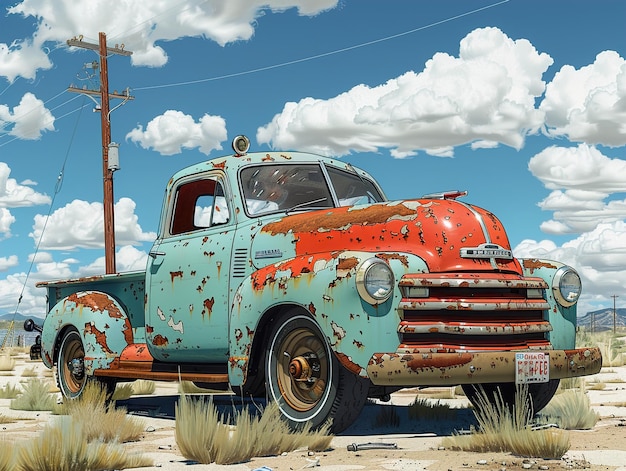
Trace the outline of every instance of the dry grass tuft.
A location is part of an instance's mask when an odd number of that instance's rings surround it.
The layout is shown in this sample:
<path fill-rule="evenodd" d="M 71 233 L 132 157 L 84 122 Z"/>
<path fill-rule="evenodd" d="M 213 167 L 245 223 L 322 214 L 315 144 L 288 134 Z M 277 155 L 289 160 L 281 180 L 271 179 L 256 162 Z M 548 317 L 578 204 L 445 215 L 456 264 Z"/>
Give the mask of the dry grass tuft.
<path fill-rule="evenodd" d="M 254 456 L 273 456 L 302 447 L 306 447 L 313 452 L 329 449 L 332 439 L 326 427 L 314 432 L 306 425 L 299 431 L 290 431 L 287 425 L 282 419 L 277 404 L 269 404 L 261 415 L 253 417 L 247 412 L 237 412 L 232 419 L 235 425 L 229 425 L 231 418 L 221 416 L 211 401 L 207 401 L 202 398 L 195 399 L 182 394 L 176 406 L 176 441 L 183 457 L 200 463 L 207 464 L 214 462 L 218 464 L 232 464 L 247 461 Z"/>
<path fill-rule="evenodd" d="M 150 395 L 155 393 L 156 387 L 156 382 L 149 380 L 140 380 L 135 381 L 131 383 L 133 395 Z"/>
<path fill-rule="evenodd" d="M 448 404 L 442 403 L 438 400 L 434 403 L 425 398 L 416 397 L 416 399 L 409 405 L 408 412 L 409 418 L 413 420 L 446 420 L 456 418 L 457 410 L 450 407 Z"/>
<path fill-rule="evenodd" d="M 588 430 L 593 428 L 599 419 L 599 414 L 591 408 L 589 398 L 582 387 L 577 390 L 569 390 L 553 398 L 547 406 L 540 412 L 540 416 L 550 423 L 554 423 L 558 424 L 560 428 L 570 430 Z"/>
<path fill-rule="evenodd" d="M 138 441 L 144 430 L 143 422 L 134 417 L 128 416 L 124 408 L 116 408 L 108 403 L 106 390 L 98 382 L 88 382 L 79 398 L 65 402 L 63 408 L 65 413 L 71 416 L 73 422 L 81 426 L 85 437 L 87 441 L 122 442 Z"/>
<path fill-rule="evenodd" d="M 31 367 L 33 368 L 25 368 L 22 372 L 21 376 L 27 378 L 31 378 L 39 376 L 36 370 L 35 367 Z"/>
<path fill-rule="evenodd" d="M 38 438 L 19 444 L 17 451 L 17 468 L 24 471 L 100 471 L 148 466 L 153 466 L 152 460 L 138 455 L 129 454 L 119 443 L 110 444 L 97 441 L 88 444 L 81 425 L 66 417 L 60 417 L 56 424 L 46 427 Z"/>
<path fill-rule="evenodd" d="M 16 360 L 10 357 L 9 355 L 3 354 L 4 355 L 0 355 L 0 371 L 13 371 L 13 370 L 15 366 Z"/>
<path fill-rule="evenodd" d="M 132 384 L 128 383 L 120 384 L 117 385 L 112 397 L 112 400 L 116 401 L 121 400 L 126 400 L 130 398 L 133 394 L 133 389 Z"/>
<path fill-rule="evenodd" d="M 4 441 L 0 441 L 0 471 L 11 471 L 15 469 L 14 462 L 14 444 Z"/>
<path fill-rule="evenodd" d="M 13 423 L 17 420 L 13 418 L 5 415 L 4 414 L 0 414 L 0 424 L 4 424 Z"/>
<path fill-rule="evenodd" d="M 50 385 L 48 382 L 37 379 L 31 379 L 23 386 L 24 391 L 21 395 L 11 400 L 10 409 L 16 410 L 39 411 L 52 411 L 56 404 L 56 400 L 50 393 Z"/>
<path fill-rule="evenodd" d="M 534 431 L 527 426 L 531 416 L 531 406 L 527 397 L 527 389 L 523 387 L 518 390 L 513 412 L 506 406 L 501 396 L 497 397 L 494 403 L 489 402 L 487 395 L 482 390 L 478 397 L 480 404 L 474 411 L 480 429 L 469 435 L 454 435 L 443 440 L 443 445 L 447 448 L 467 451 L 482 452 L 509 452 L 520 456 L 550 459 L 560 459 L 569 449 L 569 436 L 566 432 L 556 429 L 543 429 Z"/>
<path fill-rule="evenodd" d="M 587 384 L 587 388 L 590 390 L 602 390 L 606 389 L 606 383 L 602 382 L 596 382 L 594 383 L 589 383 Z"/>
<path fill-rule="evenodd" d="M 5 383 L 4 387 L 0 388 L 0 399 L 14 399 L 22 393 L 21 389 L 17 386 L 10 383 Z"/>

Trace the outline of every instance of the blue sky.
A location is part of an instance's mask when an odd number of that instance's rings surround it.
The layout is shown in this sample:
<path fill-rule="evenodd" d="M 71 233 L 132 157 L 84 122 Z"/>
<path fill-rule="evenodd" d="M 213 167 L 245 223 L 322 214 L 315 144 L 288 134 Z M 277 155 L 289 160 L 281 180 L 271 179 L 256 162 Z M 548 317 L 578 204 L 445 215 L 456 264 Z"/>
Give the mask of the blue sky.
<path fill-rule="evenodd" d="M 156 232 L 164 186 L 171 174 L 184 166 L 229 153 L 231 139 L 238 134 L 250 136 L 253 150 L 306 150 L 340 157 L 374 174 L 392 200 L 445 190 L 468 190 L 465 200 L 493 211 L 504 223 L 516 255 L 550 258 L 574 265 L 583 277 L 584 291 L 578 313 L 604 307 L 626 302 L 626 95 L 626 2 L 615 0 L 414 1 L 410 0 L 192 0 L 107 2 L 101 1 L 2 0 L 0 23 L 0 312 L 44 316 L 46 291 L 33 287 L 37 281 L 104 273 L 100 116 L 90 98 L 66 91 L 69 85 L 97 87 L 84 65 L 98 59 L 95 52 L 67 47 L 65 41 L 80 34 L 86 42 L 98 43 L 98 32 L 106 32 L 109 46 L 123 44 L 133 57 L 113 56 L 108 59 L 110 91 L 129 88 L 133 99 L 111 113 L 112 140 L 120 143 L 121 170 L 115 173 L 117 271 L 142 269 Z"/>

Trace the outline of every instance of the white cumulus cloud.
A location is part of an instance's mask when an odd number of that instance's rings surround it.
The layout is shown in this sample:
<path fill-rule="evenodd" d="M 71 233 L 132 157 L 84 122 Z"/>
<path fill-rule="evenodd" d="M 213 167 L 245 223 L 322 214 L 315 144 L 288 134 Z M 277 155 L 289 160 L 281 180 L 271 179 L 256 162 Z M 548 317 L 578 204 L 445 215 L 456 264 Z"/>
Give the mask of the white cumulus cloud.
<path fill-rule="evenodd" d="M 5 162 L 0 162 L 0 208 L 24 207 L 45 204 L 49 204 L 51 200 L 48 196 L 35 191 L 29 186 L 24 184 L 20 184 L 14 179 L 10 177 L 11 170 Z"/>
<path fill-rule="evenodd" d="M 132 51 L 131 62 L 136 65 L 158 67 L 167 63 L 168 58 L 164 46 L 155 44 L 185 37 L 203 37 L 222 45 L 239 40 L 248 40 L 253 36 L 256 23 L 266 12 L 280 12 L 293 8 L 301 15 L 311 16 L 335 7 L 338 0 L 209 0 L 205 1 L 187 0 L 173 2 L 142 0 L 112 2 L 101 0 L 78 2 L 70 0 L 20 0 L 7 10 L 9 14 L 18 15 L 36 22 L 37 26 L 32 38 L 24 38 L 10 44 L 0 43 L 0 74 L 12 81 L 17 77 L 33 78 L 38 69 L 49 69 L 52 65 L 46 53 L 46 45 L 60 43 L 81 34 L 86 42 L 97 43 L 99 32 L 106 31 L 111 43 L 124 44 L 125 48 Z"/>
<path fill-rule="evenodd" d="M 590 144 L 601 144 L 611 146 L 621 146 L 626 144 L 626 60 L 613 51 L 605 51 L 598 54 L 593 64 L 577 69 L 569 65 L 562 67 L 547 87 L 545 97 L 539 108 L 546 113 L 546 122 L 550 134 L 556 136 L 567 136 L 568 140 L 583 142 Z"/>
<path fill-rule="evenodd" d="M 51 214 L 46 226 L 40 245 L 42 249 L 53 250 L 72 250 L 78 248 L 99 248 L 104 247 L 103 225 L 103 203 L 95 202 L 91 203 L 80 200 L 75 200 L 65 206 L 55 211 Z M 154 240 L 157 235 L 152 232 L 143 232 L 138 222 L 138 218 L 135 212 L 135 202 L 128 198 L 121 198 L 115 205 L 115 230 L 116 244 L 123 245 L 131 245 Z M 37 214 L 34 219 L 33 232 L 29 234 L 36 244 L 41 237 L 47 216 Z"/>
<path fill-rule="evenodd" d="M 50 131 L 54 130 L 54 118 L 51 112 L 45 107 L 44 102 L 31 93 L 25 93 L 21 99 L 18 105 L 14 107 L 12 111 L 5 105 L 0 105 L 0 126 L 6 129 L 10 129 L 8 133 L 21 139 L 34 140 L 40 138 L 43 131 Z"/>
<path fill-rule="evenodd" d="M 497 28 L 483 28 L 472 31 L 460 42 L 459 57 L 437 52 L 421 72 L 409 71 L 376 87 L 361 85 L 328 100 L 308 98 L 286 104 L 281 112 L 257 131 L 257 141 L 279 148 L 296 148 L 331 155 L 344 155 L 354 151 L 375 151 L 380 148 L 389 148 L 395 157 L 406 157 L 422 150 L 434 155 L 450 156 L 454 146 L 471 143 L 476 147 L 493 147 L 500 143 L 519 149 L 528 134 L 536 133 L 543 124 L 543 112 L 535 108 L 535 99 L 543 94 L 546 85 L 541 76 L 554 61 L 548 54 L 539 52 L 525 39 L 513 40 Z"/>
<path fill-rule="evenodd" d="M 221 144 L 227 137 L 226 124 L 223 118 L 206 114 L 196 122 L 193 117 L 176 110 L 167 110 L 164 114 L 153 118 L 147 125 L 145 129 L 141 125 L 131 131 L 126 135 L 126 139 L 134 142 L 146 149 L 152 149 L 164 155 L 172 155 L 181 153 L 183 149 L 197 149 L 207 156 L 213 150 L 222 150 Z"/>
<path fill-rule="evenodd" d="M 543 232 L 555 234 L 592 232 L 599 224 L 616 222 L 626 219 L 626 200 L 613 196 L 617 193 L 626 193 L 626 161 L 618 158 L 612 159 L 602 154 L 597 148 L 584 144 L 575 147 L 566 148 L 553 146 L 545 149 L 530 159 L 528 167 L 532 174 L 542 182 L 546 188 L 554 190 L 538 205 L 544 210 L 553 212 L 553 218 L 541 224 Z"/>

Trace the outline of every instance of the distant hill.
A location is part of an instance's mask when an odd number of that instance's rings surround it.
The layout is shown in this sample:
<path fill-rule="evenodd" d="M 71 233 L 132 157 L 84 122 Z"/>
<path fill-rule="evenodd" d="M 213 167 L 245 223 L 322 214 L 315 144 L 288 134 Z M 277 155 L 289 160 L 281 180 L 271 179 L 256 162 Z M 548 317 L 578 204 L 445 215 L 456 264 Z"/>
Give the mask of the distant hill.
<path fill-rule="evenodd" d="M 614 325 L 614 312 L 612 307 L 589 312 L 583 316 L 577 318 L 578 326 L 584 327 L 587 330 L 601 331 L 608 330 L 612 330 Z M 615 324 L 618 329 L 626 327 L 626 308 L 617 308 L 615 311 Z"/>
<path fill-rule="evenodd" d="M 17 323 L 22 324 L 25 320 L 30 318 L 34 319 L 38 323 L 44 320 L 36 316 L 28 316 L 17 313 L 15 314 L 4 314 L 0 315 L 0 322 L 9 322 L 13 320 Z"/>

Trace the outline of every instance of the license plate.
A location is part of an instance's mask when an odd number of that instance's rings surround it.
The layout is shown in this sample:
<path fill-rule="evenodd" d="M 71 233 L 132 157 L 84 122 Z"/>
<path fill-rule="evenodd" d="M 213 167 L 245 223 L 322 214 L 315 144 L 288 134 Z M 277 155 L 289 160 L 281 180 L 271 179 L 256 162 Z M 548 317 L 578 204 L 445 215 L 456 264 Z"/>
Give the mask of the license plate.
<path fill-rule="evenodd" d="M 515 374 L 515 380 L 516 384 L 521 384 L 544 383 L 549 381 L 549 357 L 547 354 L 540 352 L 524 352 L 515 354 L 515 365 L 516 369 Z"/>

